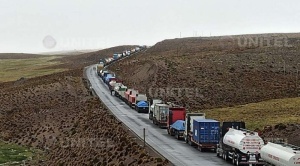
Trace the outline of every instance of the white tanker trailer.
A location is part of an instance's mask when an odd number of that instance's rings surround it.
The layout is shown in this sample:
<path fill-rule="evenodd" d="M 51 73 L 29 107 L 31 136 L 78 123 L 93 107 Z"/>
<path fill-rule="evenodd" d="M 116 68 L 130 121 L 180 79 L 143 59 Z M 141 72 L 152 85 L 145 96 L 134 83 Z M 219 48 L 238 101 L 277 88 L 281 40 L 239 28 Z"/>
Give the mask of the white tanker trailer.
<path fill-rule="evenodd" d="M 259 136 L 257 132 L 252 132 L 241 128 L 245 128 L 245 123 L 243 122 L 223 122 L 220 142 L 218 146 L 217 152 L 217 156 L 221 156 L 225 161 L 231 160 L 234 165 L 245 165 L 243 164 L 252 165 L 264 165 L 265 163 L 261 157 L 260 156 L 260 151 L 264 144 L 264 143 L 263 139 Z"/>
<path fill-rule="evenodd" d="M 274 143 L 268 142 L 266 145 L 261 148 L 261 156 L 269 165 L 280 166 L 300 166 L 300 147 L 297 147 L 292 145 L 280 143 Z"/>

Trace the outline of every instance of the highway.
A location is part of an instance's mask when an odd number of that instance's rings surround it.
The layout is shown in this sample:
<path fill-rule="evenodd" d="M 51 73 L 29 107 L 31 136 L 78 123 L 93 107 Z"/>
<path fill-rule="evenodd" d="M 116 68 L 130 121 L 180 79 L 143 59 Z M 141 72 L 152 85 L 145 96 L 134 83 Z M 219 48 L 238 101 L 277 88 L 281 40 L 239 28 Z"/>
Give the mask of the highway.
<path fill-rule="evenodd" d="M 133 131 L 141 138 L 143 138 L 143 128 L 146 128 L 146 142 L 157 151 L 175 165 L 182 166 L 194 166 L 198 165 L 211 166 L 222 166 L 231 165 L 220 158 L 216 157 L 216 153 L 210 152 L 201 152 L 195 148 L 190 146 L 183 141 L 176 140 L 175 138 L 168 135 L 166 129 L 161 129 L 151 123 L 153 122 L 148 119 L 148 114 L 140 114 L 135 111 L 128 106 L 122 101 L 114 96 L 111 95 L 108 88 L 102 81 L 96 73 L 96 71 L 92 68 L 97 66 L 93 65 L 86 68 L 86 73 L 89 80 L 94 90 L 101 100 L 109 109 L 113 114 Z"/>

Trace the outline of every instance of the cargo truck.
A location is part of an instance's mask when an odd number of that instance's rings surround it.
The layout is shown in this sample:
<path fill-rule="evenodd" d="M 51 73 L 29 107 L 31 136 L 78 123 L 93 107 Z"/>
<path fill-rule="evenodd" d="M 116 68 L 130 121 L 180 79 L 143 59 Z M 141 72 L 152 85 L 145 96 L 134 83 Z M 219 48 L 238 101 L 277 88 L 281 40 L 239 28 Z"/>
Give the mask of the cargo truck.
<path fill-rule="evenodd" d="M 103 71 L 104 65 L 103 63 L 99 63 L 101 64 L 97 64 L 96 69 L 96 71 L 99 77 L 101 75 L 100 71 L 101 72 L 102 69 Z"/>
<path fill-rule="evenodd" d="M 110 92 L 111 90 L 111 95 L 114 95 L 115 93 L 115 87 L 120 86 L 122 85 L 122 81 L 118 79 L 111 79 L 108 85 Z"/>
<path fill-rule="evenodd" d="M 223 159 L 227 161 L 231 160 L 232 164 L 237 165 L 245 165 L 243 164 L 252 165 L 264 165 L 264 162 L 260 155 L 261 148 L 263 147 L 264 143 L 263 139 L 259 136 L 257 132 L 250 131 L 245 129 L 245 123 L 243 122 L 223 122 L 221 129 L 221 136 L 218 147 L 217 152 L 217 156 L 219 156 L 223 158 Z"/>
<path fill-rule="evenodd" d="M 119 58 L 118 54 L 113 54 L 113 60 L 115 60 Z"/>
<path fill-rule="evenodd" d="M 284 143 L 275 143 L 269 142 L 261 148 L 261 157 L 266 163 L 267 164 L 271 166 L 299 166 L 300 164 L 300 147 Z"/>
<path fill-rule="evenodd" d="M 158 99 L 151 99 L 149 103 L 150 103 L 149 112 L 149 119 L 152 120 L 153 120 L 154 105 L 160 103 L 162 103 L 162 100 Z"/>
<path fill-rule="evenodd" d="M 214 152 L 216 152 L 218 143 L 219 143 L 219 134 L 220 122 L 212 119 L 194 119 L 193 122 L 193 131 L 189 141 L 194 145 L 201 151 L 207 150 L 214 150 Z"/>
<path fill-rule="evenodd" d="M 156 104 L 154 105 L 153 120 L 153 124 L 157 125 L 161 128 L 167 128 L 167 116 L 169 112 L 169 105 L 165 104 Z"/>
<path fill-rule="evenodd" d="M 170 107 L 169 109 L 169 113 L 167 117 L 167 131 L 169 135 L 174 136 L 178 139 L 178 140 L 183 138 L 184 131 L 185 129 L 184 123 L 186 111 L 187 110 L 183 107 Z"/>
<path fill-rule="evenodd" d="M 139 90 L 134 90 L 134 89 L 131 91 L 130 92 L 128 100 L 128 104 L 131 108 L 135 108 L 136 100 L 137 97 L 139 92 L 137 91 Z"/>
<path fill-rule="evenodd" d="M 183 136 L 186 143 L 191 144 L 189 145 L 193 145 L 194 144 L 190 141 L 192 136 L 193 136 L 193 120 L 196 119 L 205 119 L 205 113 L 186 113 L 185 118 L 185 127 L 184 136 Z"/>
<path fill-rule="evenodd" d="M 135 110 L 139 113 L 148 113 L 149 107 L 149 103 L 148 103 L 146 94 L 137 94 L 135 104 L 134 103 Z"/>
<path fill-rule="evenodd" d="M 119 98 L 123 101 L 125 101 L 125 93 L 127 89 L 127 86 L 123 85 L 122 85 L 118 87 L 115 87 L 115 96 Z"/>

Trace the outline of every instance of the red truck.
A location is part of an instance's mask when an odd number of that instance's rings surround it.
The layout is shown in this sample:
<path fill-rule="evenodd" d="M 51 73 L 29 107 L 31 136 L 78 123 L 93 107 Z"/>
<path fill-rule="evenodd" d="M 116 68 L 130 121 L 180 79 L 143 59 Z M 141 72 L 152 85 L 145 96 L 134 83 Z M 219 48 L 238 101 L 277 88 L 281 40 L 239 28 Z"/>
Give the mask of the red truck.
<path fill-rule="evenodd" d="M 185 129 L 184 126 L 184 122 L 186 113 L 186 109 L 183 107 L 170 107 L 169 110 L 169 114 L 167 116 L 167 131 L 169 135 L 174 136 L 174 134 L 176 138 L 179 139 L 183 138 L 183 134 Z"/>
<path fill-rule="evenodd" d="M 137 93 L 138 95 L 138 91 L 133 89 L 127 89 L 127 91 L 125 93 L 125 100 L 127 104 L 131 107 L 133 106 L 133 103 L 135 103 L 136 95 Z"/>

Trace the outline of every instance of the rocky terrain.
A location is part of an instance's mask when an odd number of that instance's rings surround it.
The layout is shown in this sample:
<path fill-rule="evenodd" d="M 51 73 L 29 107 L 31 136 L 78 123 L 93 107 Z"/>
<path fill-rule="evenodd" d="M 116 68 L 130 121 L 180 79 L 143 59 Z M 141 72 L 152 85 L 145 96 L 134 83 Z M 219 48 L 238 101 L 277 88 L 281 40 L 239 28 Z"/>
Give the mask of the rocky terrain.
<path fill-rule="evenodd" d="M 22 79 L 14 82 L 0 83 L 0 99 L 1 103 L 0 112 L 0 139 L 6 142 L 27 146 L 43 150 L 45 157 L 43 160 L 36 158 L 26 163 L 30 165 L 169 165 L 167 160 L 163 158 L 150 149 L 142 147 L 138 139 L 123 126 L 123 124 L 113 117 L 100 101 L 89 92 L 86 87 L 86 81 L 82 78 L 83 72 L 83 68 L 30 79 Z"/>
<path fill-rule="evenodd" d="M 298 54 L 300 47 L 300 34 L 266 34 L 264 35 L 255 35 L 235 36 L 203 38 L 204 37 L 166 40 L 158 43 L 149 49 L 144 53 L 137 55 L 115 64 L 109 68 L 122 78 L 123 78 L 126 85 L 137 89 L 153 98 L 162 98 L 169 101 L 177 102 L 188 107 L 192 110 L 231 106 L 262 101 L 277 98 L 294 97 L 298 96 L 300 79 L 297 74 L 297 70 L 300 69 L 300 58 Z M 174 90 L 174 93 L 163 93 L 169 89 Z M 258 43 L 253 44 L 251 40 L 257 40 Z M 181 88 L 181 93 L 177 88 Z M 277 41 L 282 42 L 279 45 Z"/>

